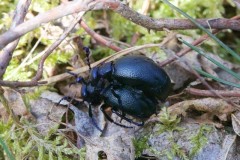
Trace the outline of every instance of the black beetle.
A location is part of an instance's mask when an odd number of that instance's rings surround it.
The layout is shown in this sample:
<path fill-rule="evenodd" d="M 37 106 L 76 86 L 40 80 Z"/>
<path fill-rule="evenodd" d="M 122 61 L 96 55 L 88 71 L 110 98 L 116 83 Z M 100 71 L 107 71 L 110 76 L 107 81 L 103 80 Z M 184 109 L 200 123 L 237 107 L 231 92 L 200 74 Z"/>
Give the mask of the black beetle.
<path fill-rule="evenodd" d="M 112 107 L 112 111 L 120 117 L 125 120 L 141 127 L 145 123 L 137 123 L 126 117 L 126 114 L 133 116 L 142 120 L 149 117 L 156 112 L 156 107 L 158 103 L 157 98 L 163 101 L 167 98 L 170 88 L 170 79 L 164 70 L 162 69 L 150 59 L 144 56 L 136 55 L 122 57 L 113 62 L 106 63 L 98 67 L 94 67 L 91 71 L 89 80 L 85 81 L 82 77 L 78 77 L 78 76 L 70 72 L 68 72 L 76 77 L 76 82 L 82 84 L 81 94 L 83 101 L 88 102 L 89 106 L 89 115 L 93 121 L 94 125 L 100 130 L 93 118 L 92 111 L 92 105 L 97 105 L 104 101 L 104 105 L 101 109 L 108 120 L 122 127 L 131 128 L 129 127 L 113 121 L 107 114 L 105 111 L 105 106 L 109 106 Z M 64 99 L 69 99 L 65 97 Z"/>

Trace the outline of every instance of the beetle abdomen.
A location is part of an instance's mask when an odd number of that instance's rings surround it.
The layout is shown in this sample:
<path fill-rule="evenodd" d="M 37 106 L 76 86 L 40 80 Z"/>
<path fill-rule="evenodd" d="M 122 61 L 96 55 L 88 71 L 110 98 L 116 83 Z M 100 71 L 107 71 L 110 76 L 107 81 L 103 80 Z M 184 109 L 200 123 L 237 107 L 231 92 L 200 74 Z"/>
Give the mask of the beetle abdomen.
<path fill-rule="evenodd" d="M 138 89 L 142 90 L 148 94 L 156 96 L 164 100 L 167 96 L 170 89 L 170 80 L 166 72 L 150 59 L 144 56 L 139 55 L 135 55 L 133 56 L 128 56 L 118 59 L 114 64 L 114 69 L 112 75 L 112 77 L 121 83 L 124 84 L 134 87 L 138 88 Z"/>

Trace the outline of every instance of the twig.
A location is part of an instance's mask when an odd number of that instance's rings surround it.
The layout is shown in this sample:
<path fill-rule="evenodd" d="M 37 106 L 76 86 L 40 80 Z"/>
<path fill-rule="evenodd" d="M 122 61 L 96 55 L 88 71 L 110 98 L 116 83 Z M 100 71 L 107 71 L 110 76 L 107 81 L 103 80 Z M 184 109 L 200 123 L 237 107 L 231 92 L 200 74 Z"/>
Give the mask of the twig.
<path fill-rule="evenodd" d="M 204 90 L 192 88 L 186 88 L 185 90 L 186 92 L 191 94 L 193 95 L 202 96 L 213 97 L 217 97 L 215 93 L 214 95 L 213 92 L 218 93 L 220 95 L 224 97 L 240 97 L 240 91 L 232 90 L 214 90 L 210 91 L 208 90 Z"/>
<path fill-rule="evenodd" d="M 103 38 L 111 42 L 112 43 L 120 44 L 121 45 L 125 47 L 132 47 L 130 44 L 122 42 L 123 41 L 119 41 L 115 39 L 107 37 L 102 35 Z"/>
<path fill-rule="evenodd" d="M 186 19 L 167 19 L 163 18 L 159 19 L 154 19 L 150 17 L 140 14 L 139 13 L 132 10 L 127 6 L 119 2 L 119 6 L 113 11 L 115 11 L 125 18 L 139 25 L 148 29 L 160 31 L 164 28 L 166 28 L 170 30 L 178 30 L 195 29 L 197 28 L 193 23 Z M 209 29 L 209 25 L 210 25 L 212 29 L 225 29 L 240 30 L 240 22 L 236 20 L 221 18 L 218 18 L 214 19 L 210 19 L 212 20 L 206 19 L 196 19 L 196 21 L 204 27 Z"/>
<path fill-rule="evenodd" d="M 41 84 L 45 84 L 47 82 L 45 81 L 40 81 L 42 82 L 34 81 L 6 81 L 0 80 L 0 85 L 2 86 L 6 86 L 14 88 L 19 87 L 29 87 L 36 86 Z"/>
<path fill-rule="evenodd" d="M 35 77 L 31 80 L 36 81 L 40 80 L 42 76 L 44 63 L 46 59 L 58 45 L 60 45 L 61 42 L 66 38 L 69 33 L 78 23 L 81 20 L 82 16 L 86 13 L 84 12 L 80 12 L 74 21 L 59 38 L 59 39 L 52 44 L 47 50 L 42 57 L 39 64 L 38 69 L 38 70 L 35 76 Z"/>
<path fill-rule="evenodd" d="M 0 55 L 0 78 L 1 80 L 3 76 L 9 63 L 12 58 L 12 54 L 16 47 L 19 41 L 19 39 L 16 39 L 15 41 L 9 44 L 3 49 L 1 54 Z M 26 15 L 28 9 L 31 3 L 31 0 L 19 0 L 19 1 L 16 8 L 13 18 L 11 26 L 11 29 L 15 28 L 15 27 L 23 22 Z"/>
<path fill-rule="evenodd" d="M 80 22 L 81 27 L 93 38 L 99 43 L 104 46 L 108 47 L 117 52 L 121 50 L 123 50 L 117 46 L 116 46 L 102 37 L 102 36 L 98 34 L 94 31 L 89 28 L 89 26 L 87 26 L 87 25 L 82 19 Z"/>

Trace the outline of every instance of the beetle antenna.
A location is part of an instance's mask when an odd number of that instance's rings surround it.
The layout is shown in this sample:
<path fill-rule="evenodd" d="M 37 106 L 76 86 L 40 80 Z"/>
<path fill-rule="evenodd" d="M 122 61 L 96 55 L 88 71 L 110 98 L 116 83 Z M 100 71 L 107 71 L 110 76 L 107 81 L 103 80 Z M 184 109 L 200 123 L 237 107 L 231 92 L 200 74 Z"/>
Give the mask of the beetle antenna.
<path fill-rule="evenodd" d="M 86 84 L 86 82 L 83 77 L 79 76 L 76 74 L 72 72 L 68 71 L 66 72 L 72 75 L 76 78 L 76 82 L 70 84 L 70 86 L 73 84 L 77 83 Z"/>
<path fill-rule="evenodd" d="M 87 64 L 89 68 L 89 72 L 90 72 L 92 68 L 91 67 L 90 62 L 90 58 L 89 58 L 91 53 L 90 49 L 87 47 L 83 47 L 83 49 L 85 52 L 87 60 Z"/>

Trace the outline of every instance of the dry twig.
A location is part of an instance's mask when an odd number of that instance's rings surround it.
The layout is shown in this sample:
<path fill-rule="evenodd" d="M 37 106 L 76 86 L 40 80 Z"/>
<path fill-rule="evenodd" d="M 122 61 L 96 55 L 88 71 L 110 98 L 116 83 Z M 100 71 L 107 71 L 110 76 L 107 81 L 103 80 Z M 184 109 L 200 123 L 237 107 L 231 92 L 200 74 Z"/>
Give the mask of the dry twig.
<path fill-rule="evenodd" d="M 3 49 L 1 54 L 0 55 L 0 79 L 1 79 L 6 70 L 7 66 L 8 66 L 10 61 L 12 58 L 12 54 L 16 47 L 19 41 L 19 39 L 16 39 L 15 41 L 9 44 Z M 23 22 L 25 17 L 27 13 L 27 11 L 31 3 L 31 0 L 20 0 L 17 5 L 12 22 L 11 27 L 11 29 L 15 28 L 15 27 Z"/>
<path fill-rule="evenodd" d="M 105 39 L 100 35 L 95 32 L 96 31 L 91 30 L 87 24 L 82 20 L 80 22 L 81 27 L 93 38 L 102 45 L 107 47 L 117 52 L 122 50 L 122 49 L 114 45 L 110 42 Z"/>
<path fill-rule="evenodd" d="M 193 88 L 186 88 L 185 91 L 193 95 L 201 96 L 212 97 L 219 97 L 215 94 L 213 94 L 213 92 L 217 93 L 217 94 L 222 96 L 225 97 L 240 97 L 240 92 L 236 90 L 214 90 L 210 91 L 208 90 L 204 90 Z"/>

